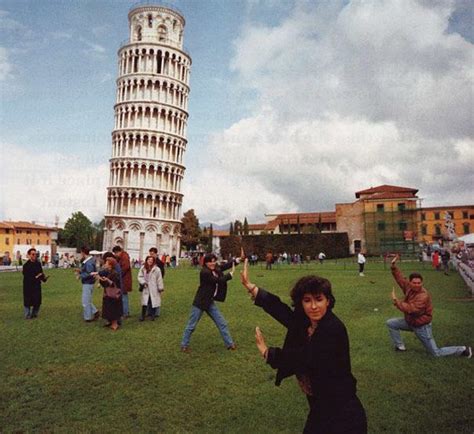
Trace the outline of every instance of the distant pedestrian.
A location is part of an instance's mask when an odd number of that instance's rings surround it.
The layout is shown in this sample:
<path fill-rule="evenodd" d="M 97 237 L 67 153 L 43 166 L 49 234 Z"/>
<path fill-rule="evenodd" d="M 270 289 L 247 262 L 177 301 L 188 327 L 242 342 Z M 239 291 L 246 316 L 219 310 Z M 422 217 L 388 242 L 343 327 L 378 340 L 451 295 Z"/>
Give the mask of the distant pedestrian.
<path fill-rule="evenodd" d="M 364 276 L 364 270 L 366 262 L 366 258 L 362 252 L 360 251 L 358 254 L 357 258 L 357 262 L 359 266 L 359 276 Z"/>
<path fill-rule="evenodd" d="M 273 255 L 271 251 L 268 251 L 265 258 L 266 262 L 266 270 L 272 270 L 273 259 Z"/>
<path fill-rule="evenodd" d="M 320 252 L 318 256 L 319 264 L 320 262 L 321 266 L 326 258 L 326 256 L 324 252 Z"/>
<path fill-rule="evenodd" d="M 450 252 L 446 249 L 443 249 L 441 253 L 441 260 L 443 267 L 445 276 L 446 275 L 448 275 L 449 267 L 450 256 Z"/>
<path fill-rule="evenodd" d="M 34 248 L 30 248 L 27 252 L 28 259 L 23 266 L 23 297 L 24 313 L 25 319 L 33 319 L 37 317 L 39 312 L 42 301 L 42 297 L 41 282 L 47 282 L 48 277 L 44 275 L 41 263 L 37 259 L 37 252 Z"/>
<path fill-rule="evenodd" d="M 129 301 L 128 293 L 132 291 L 132 271 L 131 267 L 130 258 L 127 252 L 123 250 L 120 246 L 115 245 L 112 250 L 116 257 L 121 269 L 121 283 L 123 311 L 123 316 L 126 318 L 130 316 L 130 312 Z"/>
<path fill-rule="evenodd" d="M 440 256 L 438 251 L 436 250 L 435 250 L 432 255 L 432 266 L 438 271 L 440 271 Z"/>

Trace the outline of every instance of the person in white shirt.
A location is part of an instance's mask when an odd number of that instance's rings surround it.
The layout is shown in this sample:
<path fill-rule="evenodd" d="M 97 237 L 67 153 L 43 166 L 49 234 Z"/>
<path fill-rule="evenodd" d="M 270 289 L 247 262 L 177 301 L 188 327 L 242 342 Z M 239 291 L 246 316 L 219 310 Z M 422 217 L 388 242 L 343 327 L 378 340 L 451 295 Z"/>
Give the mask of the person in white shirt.
<path fill-rule="evenodd" d="M 361 252 L 358 253 L 357 261 L 359 265 L 359 276 L 364 276 L 364 269 L 366 261 L 366 259 L 363 253 Z"/>

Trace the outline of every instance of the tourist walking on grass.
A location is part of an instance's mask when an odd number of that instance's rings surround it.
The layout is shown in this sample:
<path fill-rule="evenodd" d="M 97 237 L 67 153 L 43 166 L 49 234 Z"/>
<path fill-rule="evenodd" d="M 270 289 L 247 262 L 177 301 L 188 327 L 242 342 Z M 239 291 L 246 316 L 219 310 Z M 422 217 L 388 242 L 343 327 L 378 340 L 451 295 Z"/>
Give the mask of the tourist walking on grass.
<path fill-rule="evenodd" d="M 83 317 L 85 322 L 91 322 L 99 318 L 100 313 L 93 303 L 93 290 L 95 281 L 96 269 L 94 258 L 89 255 L 90 251 L 88 247 L 81 247 L 81 265 L 78 271 L 78 277 L 80 278 L 82 285 L 82 295 Z"/>
<path fill-rule="evenodd" d="M 265 257 L 266 263 L 266 270 L 272 270 L 272 265 L 274 261 L 274 259 L 273 255 L 271 251 L 268 251 Z"/>
<path fill-rule="evenodd" d="M 115 246 L 112 251 L 116 257 L 117 261 L 120 266 L 121 270 L 121 283 L 123 310 L 123 316 L 126 318 L 130 316 L 129 300 L 128 293 L 132 291 L 132 272 L 130 258 L 127 252 L 123 250 L 120 246 Z"/>
<path fill-rule="evenodd" d="M 364 270 L 366 262 L 366 258 L 362 252 L 360 251 L 358 254 L 357 258 L 357 262 L 359 267 L 359 276 L 363 277 L 364 275 Z"/>
<path fill-rule="evenodd" d="M 43 272 L 42 265 L 37 259 L 37 252 L 34 248 L 30 248 L 27 252 L 28 259 L 23 266 L 22 272 L 23 276 L 23 297 L 24 313 L 25 319 L 33 319 L 37 317 L 39 312 L 42 301 L 42 292 L 41 283 L 47 281 L 48 277 Z"/>
<path fill-rule="evenodd" d="M 191 336 L 202 316 L 205 312 L 212 319 L 219 330 L 227 349 L 232 350 L 237 349 L 230 334 L 227 323 L 215 303 L 215 300 L 224 302 L 227 290 L 227 281 L 232 278 L 235 267 L 238 263 L 238 259 L 229 261 L 220 268 L 217 263 L 217 257 L 213 254 L 204 255 L 203 266 L 200 273 L 200 284 L 194 299 L 189 319 L 184 331 L 181 343 L 181 348 L 183 352 L 189 352 L 189 345 Z M 226 274 L 222 272 L 229 269 L 233 270 Z"/>
<path fill-rule="evenodd" d="M 104 268 L 98 275 L 99 283 L 104 288 L 102 303 L 102 317 L 107 321 L 106 326 L 110 327 L 115 332 L 119 327 L 119 322 L 123 312 L 122 295 L 120 285 L 120 277 L 116 270 L 117 262 L 115 258 L 111 257 L 107 257 L 105 261 Z"/>
<path fill-rule="evenodd" d="M 279 386 L 283 379 L 295 375 L 301 389 L 307 398 L 310 409 L 304 429 L 304 433 L 319 433 L 323 434 L 344 433 L 367 433 L 367 423 L 364 409 L 356 394 L 356 380 L 352 374 L 351 369 L 348 334 L 342 321 L 332 312 L 335 302 L 330 282 L 326 279 L 313 275 L 303 277 L 297 281 L 290 293 L 293 309 L 282 302 L 280 298 L 250 282 L 247 261 L 241 274 L 241 281 L 251 295 L 254 303 L 288 329 L 282 348 L 268 347 L 260 329 L 256 327 L 256 339 L 257 347 L 267 364 L 277 371 L 275 384 Z"/>
<path fill-rule="evenodd" d="M 150 305 L 150 312 L 151 320 L 153 321 L 160 315 L 161 299 L 161 294 L 164 290 L 163 280 L 160 268 L 156 265 L 155 260 L 152 256 L 148 256 L 145 260 L 144 264 L 140 269 L 138 275 L 138 281 L 140 285 L 141 299 L 141 315 L 139 320 L 144 322 L 147 311 L 147 309 Z"/>
<path fill-rule="evenodd" d="M 391 271 L 395 280 L 402 290 L 405 296 L 403 300 L 398 300 L 395 294 L 395 287 L 392 291 L 392 300 L 395 307 L 404 313 L 404 318 L 392 318 L 387 321 L 387 325 L 391 339 L 396 351 L 406 351 L 405 345 L 401 337 L 400 330 L 409 331 L 414 333 L 429 353 L 436 357 L 449 356 L 453 355 L 460 356 L 472 357 L 472 349 L 468 346 L 452 346 L 439 348 L 433 338 L 432 327 L 433 308 L 430 294 L 423 286 L 423 277 L 418 273 L 411 273 L 408 279 L 403 276 L 396 264 L 398 259 L 398 255 L 391 261 Z"/>

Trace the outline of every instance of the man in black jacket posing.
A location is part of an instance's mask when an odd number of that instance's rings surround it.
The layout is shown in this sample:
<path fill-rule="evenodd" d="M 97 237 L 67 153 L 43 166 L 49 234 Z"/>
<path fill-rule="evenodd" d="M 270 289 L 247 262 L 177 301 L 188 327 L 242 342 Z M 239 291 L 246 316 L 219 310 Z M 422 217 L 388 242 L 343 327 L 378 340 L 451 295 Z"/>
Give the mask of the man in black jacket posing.
<path fill-rule="evenodd" d="M 229 331 L 227 323 L 214 302 L 215 300 L 224 301 L 227 289 L 227 281 L 231 279 L 238 259 L 229 261 L 220 268 L 217 264 L 217 257 L 213 254 L 208 254 L 204 257 L 204 261 L 200 276 L 200 285 L 195 296 L 193 303 L 189 320 L 184 331 L 181 343 L 181 350 L 184 352 L 189 352 L 189 344 L 191 336 L 195 329 L 204 312 L 208 314 L 217 326 L 227 348 L 234 351 L 236 347 Z M 232 270 L 226 274 L 222 272 L 231 268 Z"/>

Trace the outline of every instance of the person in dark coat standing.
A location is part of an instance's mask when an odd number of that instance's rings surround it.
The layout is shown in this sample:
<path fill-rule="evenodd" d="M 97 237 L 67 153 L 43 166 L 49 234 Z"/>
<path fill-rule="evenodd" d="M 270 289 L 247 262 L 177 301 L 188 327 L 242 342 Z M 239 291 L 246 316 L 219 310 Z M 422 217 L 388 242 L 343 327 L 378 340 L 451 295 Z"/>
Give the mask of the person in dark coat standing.
<path fill-rule="evenodd" d="M 130 312 L 129 303 L 128 293 L 132 291 L 132 271 L 131 267 L 130 258 L 127 252 L 123 250 L 120 246 L 115 246 L 112 250 L 116 257 L 119 265 L 121 269 L 121 283 L 123 310 L 123 314 L 125 318 L 130 316 Z"/>
<path fill-rule="evenodd" d="M 115 258 L 111 257 L 107 257 L 102 271 L 98 273 L 99 283 L 104 288 L 102 310 L 102 317 L 108 321 L 106 325 L 115 331 L 119 328 L 119 321 L 123 313 L 122 297 L 120 287 L 120 277 L 116 270 L 117 262 Z M 118 289 L 118 291 L 113 291 L 113 289 Z M 112 291 L 108 291 L 108 289 L 112 289 Z"/>
<path fill-rule="evenodd" d="M 44 275 L 41 264 L 37 259 L 37 252 L 34 248 L 30 248 L 27 253 L 29 260 L 24 263 L 22 272 L 23 274 L 23 289 L 24 311 L 25 319 L 32 319 L 37 317 L 39 312 L 40 306 L 42 301 L 41 282 L 47 282 L 48 277 Z"/>
<path fill-rule="evenodd" d="M 277 370 L 276 383 L 278 387 L 283 379 L 295 375 L 301 389 L 306 394 L 310 409 L 303 433 L 316 433 L 327 434 L 344 433 L 363 434 L 367 432 L 367 422 L 364 408 L 356 394 L 356 380 L 352 375 L 347 331 L 341 320 L 332 312 L 335 302 L 330 283 L 327 279 L 312 275 L 299 279 L 290 293 L 293 302 L 294 310 L 282 302 L 280 298 L 257 286 L 249 281 L 247 261 L 245 261 L 244 270 L 241 274 L 241 281 L 251 295 L 257 305 L 288 329 L 284 343 L 282 348 L 268 347 L 260 329 L 256 327 L 256 337 L 257 347 L 268 365 Z"/>
<path fill-rule="evenodd" d="M 204 256 L 203 266 L 200 275 L 200 284 L 194 299 L 190 317 L 184 331 L 181 343 L 181 350 L 184 352 L 189 352 L 189 345 L 191 336 L 195 329 L 204 312 L 208 314 L 214 322 L 219 330 L 226 346 L 230 350 L 235 350 L 236 347 L 229 331 L 227 323 L 214 302 L 215 298 L 224 301 L 227 288 L 227 281 L 232 279 L 233 273 L 238 260 L 230 260 L 220 268 L 217 264 L 217 257 L 213 254 L 208 254 Z M 223 271 L 233 268 L 231 272 L 224 274 Z"/>

